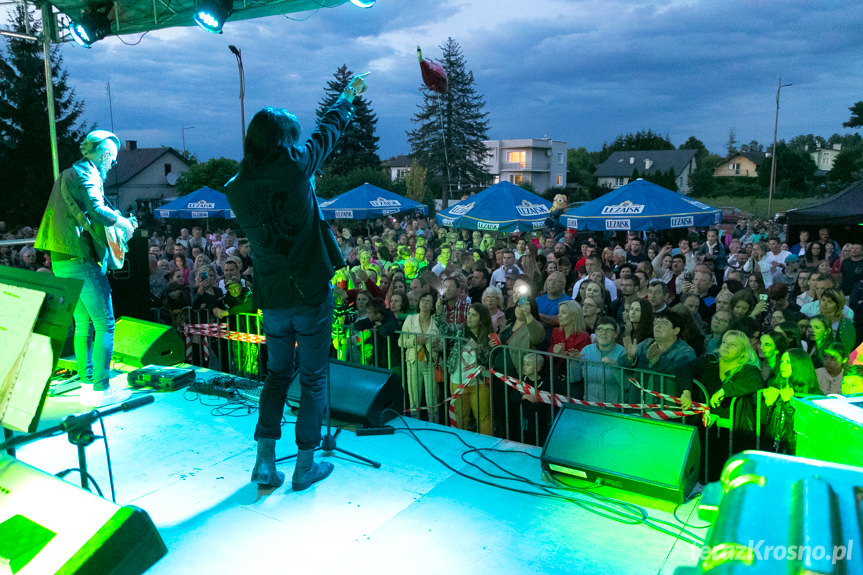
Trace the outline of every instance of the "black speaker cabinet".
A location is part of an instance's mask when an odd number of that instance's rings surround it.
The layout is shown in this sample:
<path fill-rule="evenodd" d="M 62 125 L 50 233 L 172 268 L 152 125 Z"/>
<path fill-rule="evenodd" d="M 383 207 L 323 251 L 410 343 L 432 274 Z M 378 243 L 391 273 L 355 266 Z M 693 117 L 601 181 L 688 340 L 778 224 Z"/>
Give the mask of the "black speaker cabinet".
<path fill-rule="evenodd" d="M 542 468 L 553 474 L 562 474 L 594 482 L 599 479 L 606 485 L 677 503 L 684 501 L 697 481 L 700 465 L 700 444 L 697 429 L 693 426 L 654 420 L 636 415 L 626 415 L 582 407 L 566 406 L 558 413 L 541 454 Z"/>
<path fill-rule="evenodd" d="M 332 416 L 344 421 L 360 423 L 365 426 L 378 427 L 395 416 L 392 412 L 381 414 L 386 409 L 392 409 L 400 413 L 402 409 L 402 388 L 399 379 L 391 371 L 375 367 L 356 365 L 336 360 L 331 360 L 329 374 Z M 298 373 L 289 386 L 287 398 L 288 405 L 295 407 L 300 406 L 301 388 Z"/>
<path fill-rule="evenodd" d="M 154 317 L 151 309 L 149 283 L 149 266 L 148 243 L 139 230 L 130 238 L 123 268 L 108 273 L 108 279 L 112 289 L 112 300 L 115 317 L 126 316 L 145 318 L 150 318 Z"/>
<path fill-rule="evenodd" d="M 166 366 L 178 364 L 185 360 L 185 346 L 182 339 L 172 326 L 164 325 L 128 317 L 122 317 L 117 320 L 115 327 L 115 336 L 114 349 L 112 360 L 138 368 L 148 365 L 161 365 Z"/>

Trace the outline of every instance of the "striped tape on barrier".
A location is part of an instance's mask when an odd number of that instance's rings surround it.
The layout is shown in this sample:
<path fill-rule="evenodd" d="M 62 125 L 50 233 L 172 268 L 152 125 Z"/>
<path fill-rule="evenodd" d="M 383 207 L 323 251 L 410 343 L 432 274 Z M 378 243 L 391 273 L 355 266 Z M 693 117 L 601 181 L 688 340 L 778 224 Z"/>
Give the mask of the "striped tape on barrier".
<path fill-rule="evenodd" d="M 491 374 L 502 380 L 509 386 L 525 394 L 536 396 L 541 402 L 558 407 L 568 403 L 587 406 L 623 409 L 648 409 L 642 415 L 651 419 L 666 420 L 694 415 L 701 413 L 703 424 L 707 425 L 709 413 L 709 409 L 702 404 L 693 402 L 693 409 L 685 411 L 681 410 L 668 409 L 659 404 L 595 402 L 580 400 L 559 394 L 553 394 L 544 390 L 540 390 L 511 376 L 508 376 L 494 370 L 489 370 Z M 683 401 L 678 398 L 644 389 L 643 391 L 678 404 Z"/>

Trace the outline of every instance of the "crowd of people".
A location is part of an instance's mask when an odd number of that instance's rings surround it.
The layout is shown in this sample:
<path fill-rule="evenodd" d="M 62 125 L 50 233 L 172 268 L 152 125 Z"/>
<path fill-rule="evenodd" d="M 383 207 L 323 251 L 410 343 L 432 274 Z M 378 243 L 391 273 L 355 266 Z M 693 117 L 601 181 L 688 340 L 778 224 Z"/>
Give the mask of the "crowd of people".
<path fill-rule="evenodd" d="M 694 401 L 709 403 L 715 416 L 732 417 L 743 448 L 753 431 L 756 397 L 765 402 L 763 425 L 777 451 L 794 449 L 792 395 L 862 391 L 860 367 L 848 365 L 848 358 L 863 336 L 863 249 L 860 244 L 839 245 L 825 228 L 789 238 L 777 222 L 742 219 L 733 227 L 697 232 L 601 234 L 540 232 L 509 235 L 444 228 L 419 215 L 357 223 L 336 222 L 333 228 L 347 265 L 334 276 L 333 357 L 395 369 L 404 379 L 409 413 L 437 422 L 444 421 L 444 396 L 456 395 L 457 426 L 542 443 L 551 423 L 551 407 L 539 399 L 539 390 L 552 390 L 588 401 L 642 402 L 642 391 L 619 375 L 626 368 L 655 374 L 641 385 L 681 398 L 685 410 Z M 204 231 L 198 226 L 176 230 L 164 223 L 148 233 L 151 305 L 164 323 L 183 321 L 181 311 L 190 308 L 216 322 L 238 312 L 252 312 L 253 270 L 248 241 L 230 229 Z M 5 245 L 0 255 L 3 264 L 49 271 L 51 262 L 30 247 L 16 251 Z M 537 393 L 506 388 L 488 370 L 514 374 Z"/>

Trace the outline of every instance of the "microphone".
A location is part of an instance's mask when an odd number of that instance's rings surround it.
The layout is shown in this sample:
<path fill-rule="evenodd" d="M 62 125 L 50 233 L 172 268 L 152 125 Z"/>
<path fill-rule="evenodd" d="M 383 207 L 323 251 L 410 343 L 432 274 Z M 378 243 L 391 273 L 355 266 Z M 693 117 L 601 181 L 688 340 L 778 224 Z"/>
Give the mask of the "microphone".
<path fill-rule="evenodd" d="M 129 400 L 125 402 L 120 405 L 120 409 L 123 411 L 131 411 L 135 409 L 139 408 L 154 402 L 155 400 L 153 394 L 147 394 Z"/>
<path fill-rule="evenodd" d="M 120 404 L 101 411 L 95 409 L 83 414 L 69 416 L 62 421 L 60 426 L 63 432 L 68 432 L 83 428 L 83 426 L 88 426 L 99 419 L 113 414 L 122 411 L 128 412 L 154 402 L 154 397 L 150 394 L 146 394 L 129 400 Z"/>

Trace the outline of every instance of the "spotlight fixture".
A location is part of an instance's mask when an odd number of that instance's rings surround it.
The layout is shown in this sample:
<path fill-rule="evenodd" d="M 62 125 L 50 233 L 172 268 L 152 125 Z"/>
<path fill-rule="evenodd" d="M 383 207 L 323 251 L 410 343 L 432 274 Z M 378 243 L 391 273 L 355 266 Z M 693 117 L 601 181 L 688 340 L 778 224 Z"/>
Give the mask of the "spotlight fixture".
<path fill-rule="evenodd" d="M 361 8 L 370 8 L 375 5 L 376 0 L 350 0 L 352 4 Z"/>
<path fill-rule="evenodd" d="M 90 48 L 92 44 L 102 39 L 110 33 L 111 29 L 111 25 L 108 15 L 113 5 L 95 6 L 87 10 L 82 12 L 77 20 L 70 20 L 68 30 L 74 41 L 83 47 Z"/>
<path fill-rule="evenodd" d="M 209 32 L 220 34 L 223 26 L 228 17 L 233 13 L 233 0 L 198 0 L 194 16 L 194 20 L 197 25 Z"/>

